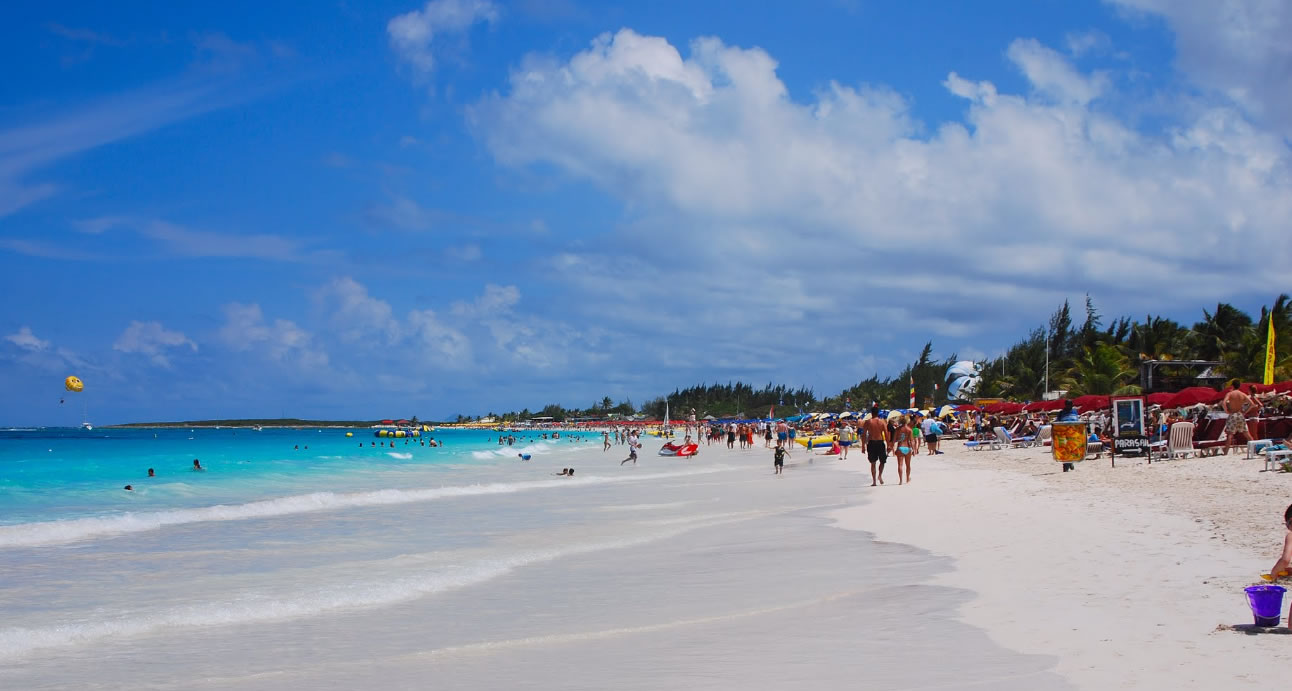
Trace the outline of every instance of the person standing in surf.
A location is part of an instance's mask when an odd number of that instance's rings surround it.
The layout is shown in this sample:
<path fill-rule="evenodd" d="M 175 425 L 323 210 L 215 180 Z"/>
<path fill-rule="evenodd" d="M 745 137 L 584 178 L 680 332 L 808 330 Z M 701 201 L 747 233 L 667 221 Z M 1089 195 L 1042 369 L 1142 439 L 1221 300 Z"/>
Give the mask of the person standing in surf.
<path fill-rule="evenodd" d="M 783 442 L 778 441 L 774 450 L 774 474 L 779 475 L 783 474 L 784 461 L 787 454 Z"/>

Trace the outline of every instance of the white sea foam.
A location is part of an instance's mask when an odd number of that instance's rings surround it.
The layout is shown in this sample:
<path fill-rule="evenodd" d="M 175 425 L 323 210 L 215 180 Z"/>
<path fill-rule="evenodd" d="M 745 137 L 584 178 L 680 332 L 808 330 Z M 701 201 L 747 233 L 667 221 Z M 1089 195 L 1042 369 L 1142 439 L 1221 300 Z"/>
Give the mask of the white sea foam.
<path fill-rule="evenodd" d="M 412 453 L 394 452 L 388 452 L 387 455 L 391 457 L 403 460 L 408 460 L 413 458 Z"/>
<path fill-rule="evenodd" d="M 640 481 L 717 472 L 727 469 L 721 466 L 667 472 L 601 477 L 593 476 L 508 483 L 495 483 L 415 489 L 388 489 L 351 493 L 317 492 L 233 505 L 219 505 L 197 508 L 121 514 L 101 517 L 27 523 L 0 526 L 0 548 L 25 547 L 67 543 L 101 536 L 150 531 L 169 526 L 204 522 L 254 519 L 356 507 L 402 504 L 451 498 L 503 494 L 534 490 Z"/>
<path fill-rule="evenodd" d="M 197 627 L 269 622 L 304 618 L 344 609 L 384 607 L 441 592 L 485 582 L 526 566 L 605 550 L 629 548 L 673 537 L 696 529 L 741 520 L 756 513 L 747 516 L 715 515 L 708 521 L 695 517 L 686 523 L 639 536 L 572 545 L 551 549 L 527 550 L 510 555 L 411 573 L 378 584 L 371 581 L 336 583 L 308 589 L 308 594 L 287 598 L 267 593 L 243 593 L 233 600 L 172 608 L 141 616 L 124 613 L 110 614 L 102 620 L 32 628 L 15 627 L 0 630 L 0 660 L 19 658 L 39 650 L 87 644 L 106 639 L 144 635 L 164 630 L 181 630 Z"/>

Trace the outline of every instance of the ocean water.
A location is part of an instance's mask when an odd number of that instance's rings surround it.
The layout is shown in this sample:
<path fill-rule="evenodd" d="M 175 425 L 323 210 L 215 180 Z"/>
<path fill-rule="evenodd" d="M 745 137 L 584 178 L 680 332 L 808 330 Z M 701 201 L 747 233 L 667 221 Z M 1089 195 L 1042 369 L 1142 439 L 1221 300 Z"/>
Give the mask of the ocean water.
<path fill-rule="evenodd" d="M 463 689 L 844 688 L 1067 688 L 1052 671 L 1055 659 L 1007 652 L 955 618 L 970 592 L 926 585 L 927 575 L 953 567 L 943 558 L 831 526 L 827 512 L 863 500 L 867 482 L 838 463 L 797 454 L 783 477 L 772 476 L 769 454 L 705 446 L 694 460 L 655 457 L 652 439 L 636 465 L 620 466 L 625 446 L 604 452 L 598 436 L 583 441 L 530 439 L 499 448 L 490 432 L 440 432 L 443 449 L 411 444 L 372 448 L 370 431 L 306 430 L 202 430 L 12 431 L 0 433 L 0 688 Z M 577 469 L 572 479 L 553 475 L 569 465 Z M 187 470 L 198 457 L 207 472 Z"/>

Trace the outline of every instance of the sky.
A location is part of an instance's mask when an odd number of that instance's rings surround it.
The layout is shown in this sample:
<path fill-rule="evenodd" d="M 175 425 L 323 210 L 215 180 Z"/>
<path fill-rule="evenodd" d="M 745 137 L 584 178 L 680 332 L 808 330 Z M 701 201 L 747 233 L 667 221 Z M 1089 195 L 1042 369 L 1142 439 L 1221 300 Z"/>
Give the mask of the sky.
<path fill-rule="evenodd" d="M 834 0 L 614 3 L 583 0 L 444 0 L 287 5 L 234 1 L 219 3 L 32 3 L 8 9 L 0 31 L 0 208 L 0 425 L 48 425 L 230 417 L 447 418 L 555 404 L 583 408 L 606 397 L 640 403 L 682 386 L 736 380 L 810 387 L 827 396 L 872 375 L 893 376 L 931 339 L 937 356 L 995 357 L 1069 299 L 1078 307 L 1089 294 L 1105 317 L 1163 315 L 1190 324 L 1221 300 L 1253 312 L 1288 290 L 1292 205 L 1292 4 L 1281 0 L 994 0 L 979 3 Z M 67 374 L 84 379 L 86 391 L 60 404 Z"/>

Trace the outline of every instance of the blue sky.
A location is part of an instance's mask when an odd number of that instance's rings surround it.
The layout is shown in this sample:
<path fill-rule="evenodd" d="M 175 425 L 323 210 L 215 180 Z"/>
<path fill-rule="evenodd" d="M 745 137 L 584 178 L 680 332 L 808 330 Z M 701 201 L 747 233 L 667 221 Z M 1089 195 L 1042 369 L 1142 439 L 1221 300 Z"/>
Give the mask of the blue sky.
<path fill-rule="evenodd" d="M 700 381 L 774 381 L 832 393 L 874 373 L 889 376 L 931 339 L 939 355 L 994 356 L 1062 303 L 1091 294 L 1107 316 L 1165 314 L 1189 323 L 1221 299 L 1254 311 L 1288 288 L 1292 98 L 1292 8 L 1276 0 L 1184 3 L 1150 0 L 906 3 L 874 1 L 648 3 L 440 0 L 279 6 L 233 2 L 194 7 L 69 4 L 11 9 L 0 46 L 7 74 L 0 86 L 0 322 L 0 424 L 77 424 L 81 413 L 58 404 L 63 376 L 81 375 L 94 422 L 235 416 L 440 417 L 545 405 L 586 406 L 606 395 L 638 401 Z"/>

